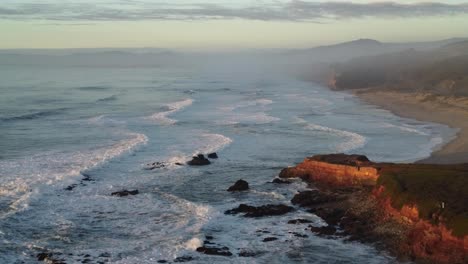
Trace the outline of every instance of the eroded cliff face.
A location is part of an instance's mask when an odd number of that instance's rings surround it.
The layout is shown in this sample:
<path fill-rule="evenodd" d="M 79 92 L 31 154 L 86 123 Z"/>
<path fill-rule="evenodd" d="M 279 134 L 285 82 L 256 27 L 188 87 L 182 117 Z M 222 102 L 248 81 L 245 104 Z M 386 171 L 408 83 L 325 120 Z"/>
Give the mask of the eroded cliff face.
<path fill-rule="evenodd" d="M 307 158 L 301 163 L 294 167 L 283 169 L 279 176 L 285 178 L 298 177 L 318 185 L 325 185 L 329 190 L 347 188 L 358 188 L 360 192 L 364 190 L 370 190 L 367 196 L 373 206 L 368 211 L 376 210 L 380 213 L 372 214 L 375 219 L 361 219 L 348 224 L 354 228 L 346 228 L 347 220 L 341 220 L 340 227 L 346 230 L 353 230 L 350 235 L 359 238 L 360 234 L 354 230 L 371 229 L 366 231 L 366 236 L 377 237 L 379 243 L 387 244 L 387 249 L 398 256 L 405 256 L 411 260 L 420 261 L 427 261 L 435 263 L 468 263 L 468 235 L 454 235 L 452 230 L 445 225 L 444 204 L 437 210 L 432 212 L 430 216 L 424 215 L 415 203 L 404 203 L 401 207 L 395 208 L 393 199 L 397 199 L 401 197 L 392 197 L 386 192 L 385 187 L 379 181 L 381 171 L 395 170 L 392 168 L 402 166 L 408 167 L 412 164 L 380 164 L 369 161 L 365 156 L 355 155 L 333 154 L 331 155 L 321 155 Z M 351 211 L 355 210 L 359 211 L 362 206 L 362 201 L 357 204 L 353 204 L 353 199 L 349 199 L 348 207 Z M 370 221 L 378 224 L 372 227 L 364 226 L 355 229 L 356 223 Z M 389 242 L 395 240 L 387 238 L 395 233 L 400 233 L 399 243 Z M 387 230 L 389 226 L 393 230 L 389 232 L 382 232 L 383 228 Z"/>
<path fill-rule="evenodd" d="M 375 164 L 369 161 L 365 156 L 359 155 L 330 154 L 332 155 L 319 155 L 307 158 L 301 163 L 294 167 L 283 169 L 279 176 L 283 178 L 297 177 L 314 182 L 338 186 L 347 186 L 368 185 L 372 186 L 375 185 L 378 178 L 378 168 L 374 166 Z"/>

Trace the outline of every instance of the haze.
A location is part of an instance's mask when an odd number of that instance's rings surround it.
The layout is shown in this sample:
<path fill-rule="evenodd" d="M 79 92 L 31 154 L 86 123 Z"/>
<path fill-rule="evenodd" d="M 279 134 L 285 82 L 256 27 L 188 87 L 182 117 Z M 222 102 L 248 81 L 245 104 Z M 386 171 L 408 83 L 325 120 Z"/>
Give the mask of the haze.
<path fill-rule="evenodd" d="M 200 0 L 195 4 L 191 1 L 175 1 L 165 2 L 148 0 L 136 1 L 105 0 L 95 1 L 68 1 L 48 0 L 37 3 L 30 0 L 4 0 L 0 5 L 0 49 L 35 48 L 97 48 L 150 47 L 157 48 L 206 51 L 272 48 L 300 48 L 331 44 L 361 38 L 370 38 L 385 42 L 399 42 L 428 41 L 458 37 L 465 37 L 468 26 L 468 4 L 463 1 L 440 1 L 428 3 L 424 1 L 395 1 L 391 2 L 369 1 L 338 2 L 334 1 L 235 1 L 214 1 Z"/>

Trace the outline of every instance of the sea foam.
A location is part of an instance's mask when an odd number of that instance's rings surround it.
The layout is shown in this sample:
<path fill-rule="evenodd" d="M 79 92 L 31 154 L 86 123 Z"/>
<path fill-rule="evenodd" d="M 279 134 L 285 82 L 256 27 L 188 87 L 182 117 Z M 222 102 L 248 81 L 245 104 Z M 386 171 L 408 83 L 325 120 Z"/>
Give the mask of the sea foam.
<path fill-rule="evenodd" d="M 147 119 L 151 120 L 163 125 L 170 125 L 174 124 L 178 121 L 177 120 L 169 118 L 168 116 L 185 108 L 193 104 L 193 99 L 187 99 L 183 100 L 167 104 L 164 107 L 168 109 L 168 110 L 161 112 L 154 113 L 154 114 L 146 118 Z"/>

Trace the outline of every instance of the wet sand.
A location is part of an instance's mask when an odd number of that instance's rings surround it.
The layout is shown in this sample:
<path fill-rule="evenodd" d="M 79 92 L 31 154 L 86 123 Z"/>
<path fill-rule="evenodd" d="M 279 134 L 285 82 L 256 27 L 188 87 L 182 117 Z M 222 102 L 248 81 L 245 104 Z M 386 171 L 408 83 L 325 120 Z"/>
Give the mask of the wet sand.
<path fill-rule="evenodd" d="M 464 97 L 457 97 L 459 98 L 437 96 L 428 94 L 414 93 L 406 93 L 395 91 L 377 91 L 373 89 L 362 89 L 354 92 L 354 94 L 366 102 L 383 108 L 390 111 L 399 116 L 424 121 L 434 122 L 448 125 L 450 127 L 459 129 L 456 138 L 434 151 L 429 158 L 418 161 L 420 163 L 434 163 L 441 164 L 468 163 L 468 98 Z"/>

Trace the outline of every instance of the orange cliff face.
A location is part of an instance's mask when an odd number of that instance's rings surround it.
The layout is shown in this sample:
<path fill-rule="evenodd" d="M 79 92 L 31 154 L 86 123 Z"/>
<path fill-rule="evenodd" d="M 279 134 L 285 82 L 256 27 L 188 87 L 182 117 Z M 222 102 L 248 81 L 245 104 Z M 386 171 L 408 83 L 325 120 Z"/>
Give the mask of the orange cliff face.
<path fill-rule="evenodd" d="M 322 183 L 337 186 L 375 185 L 378 178 L 378 168 L 371 166 L 375 163 L 370 162 L 365 156 L 357 155 L 331 154 L 333 155 L 321 155 L 307 158 L 295 167 L 283 169 L 279 176 L 283 178 L 296 177 L 318 183 Z"/>
<path fill-rule="evenodd" d="M 341 187 L 374 186 L 372 193 L 369 197 L 374 197 L 380 206 L 374 210 L 379 210 L 383 212 L 377 221 L 382 222 L 396 220 L 401 224 L 405 233 L 404 243 L 398 246 L 397 251 L 402 254 L 411 256 L 416 260 L 424 259 L 432 261 L 436 263 L 468 263 L 468 236 L 459 237 L 453 235 L 451 231 L 440 220 L 438 224 L 434 224 L 430 219 L 423 219 L 417 205 L 413 204 L 405 204 L 399 209 L 395 209 L 392 205 L 391 198 L 385 194 L 385 187 L 377 183 L 382 167 L 400 166 L 396 164 L 384 164 L 374 163 L 368 160 L 365 156 L 357 155 L 332 154 L 330 155 L 319 155 L 307 158 L 301 163 L 294 167 L 286 168 L 281 171 L 280 177 L 285 178 L 298 177 L 317 184 L 332 187 Z"/>

